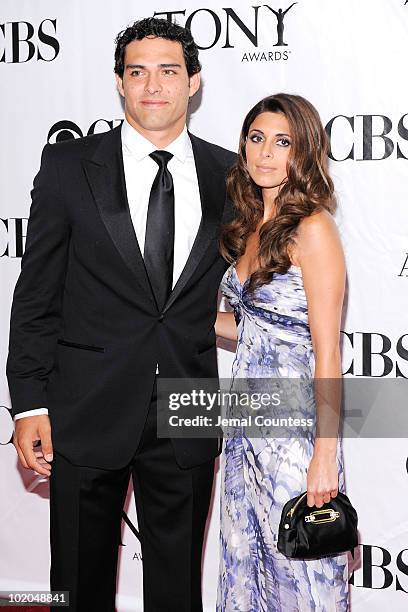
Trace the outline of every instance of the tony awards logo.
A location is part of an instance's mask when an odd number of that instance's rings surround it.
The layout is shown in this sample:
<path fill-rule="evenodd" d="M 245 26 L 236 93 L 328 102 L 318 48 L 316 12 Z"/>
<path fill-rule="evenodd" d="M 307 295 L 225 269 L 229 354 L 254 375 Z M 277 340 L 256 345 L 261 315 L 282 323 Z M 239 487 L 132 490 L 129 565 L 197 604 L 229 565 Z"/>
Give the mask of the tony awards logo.
<path fill-rule="evenodd" d="M 292 4 L 279 7 L 266 4 L 257 4 L 244 8 L 237 9 L 232 7 L 226 7 L 215 9 L 205 7 L 196 9 L 191 12 L 187 9 L 159 11 L 155 11 L 153 16 L 166 19 L 171 22 L 176 22 L 191 31 L 199 50 L 209 50 L 217 46 L 223 49 L 236 49 L 241 51 L 241 62 L 276 62 L 288 60 L 291 51 L 288 47 L 288 37 L 285 29 L 288 20 L 287 15 L 298 2 Z M 276 4 L 280 4 L 285 0 L 276 0 Z M 273 0 L 268 0 L 273 4 Z"/>
<path fill-rule="evenodd" d="M 278 42 L 273 46 L 289 46 L 283 41 L 284 25 L 284 20 L 285 16 L 288 12 L 297 2 L 292 3 L 285 11 L 280 7 L 277 11 L 267 5 L 263 5 L 271 10 L 275 15 L 277 19 L 277 30 Z"/>

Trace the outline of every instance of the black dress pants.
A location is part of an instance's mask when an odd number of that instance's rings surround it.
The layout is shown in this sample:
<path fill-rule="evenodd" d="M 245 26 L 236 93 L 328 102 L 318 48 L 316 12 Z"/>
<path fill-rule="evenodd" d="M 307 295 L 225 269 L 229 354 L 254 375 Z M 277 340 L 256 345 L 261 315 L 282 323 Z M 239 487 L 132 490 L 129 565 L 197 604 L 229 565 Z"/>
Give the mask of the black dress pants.
<path fill-rule="evenodd" d="M 78 612 L 114 612 L 118 554 L 121 530 L 121 515 L 131 475 L 133 480 L 143 562 L 143 591 L 145 612 L 201 612 L 201 566 L 202 546 L 213 481 L 214 461 L 189 469 L 181 469 L 176 462 L 171 440 L 157 438 L 156 421 L 156 398 L 154 394 L 149 408 L 143 433 L 132 461 L 128 466 L 115 470 L 75 466 L 62 456 L 55 452 L 50 479 L 50 494 L 51 590 L 69 591 L 70 603 L 68 610 Z M 62 608 L 50 608 L 56 612 Z"/>

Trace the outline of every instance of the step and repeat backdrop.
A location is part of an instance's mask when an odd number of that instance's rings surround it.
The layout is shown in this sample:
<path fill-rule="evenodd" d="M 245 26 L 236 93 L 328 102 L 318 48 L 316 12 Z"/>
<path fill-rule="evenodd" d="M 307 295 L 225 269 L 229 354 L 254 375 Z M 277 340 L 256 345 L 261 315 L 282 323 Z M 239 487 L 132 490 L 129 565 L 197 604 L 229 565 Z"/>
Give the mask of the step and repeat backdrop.
<path fill-rule="evenodd" d="M 339 203 L 337 218 L 347 259 L 348 281 L 342 328 L 344 377 L 383 380 L 408 378 L 408 319 L 406 313 L 408 278 L 408 217 L 407 206 L 408 162 L 408 81 L 405 74 L 408 54 L 408 2 L 404 0 L 267 0 L 267 4 L 240 0 L 155 0 L 145 3 L 128 0 L 69 0 L 0 0 L 0 82 L 2 87 L 0 121 L 0 264 L 1 286 L 0 317 L 0 553 L 0 589 L 47 589 L 49 572 L 48 525 L 48 481 L 18 466 L 15 449 L 10 442 L 13 427 L 5 372 L 11 299 L 24 250 L 32 180 L 38 170 L 43 145 L 112 129 L 123 120 L 123 107 L 115 86 L 113 67 L 114 39 L 117 33 L 138 18 L 155 15 L 190 28 L 201 50 L 203 87 L 190 104 L 189 129 L 198 136 L 236 151 L 241 123 L 248 109 L 264 96 L 281 91 L 303 95 L 317 107 L 331 139 L 330 160 Z M 408 610 L 408 440 L 401 436 L 344 439 L 347 491 L 360 516 L 360 544 L 349 561 L 353 570 L 350 581 L 352 611 L 376 612 L 388 605 L 398 612 Z M 117 600 L 118 612 L 142 610 L 142 566 L 133 496 L 130 487 L 124 511 Z M 218 473 L 205 545 L 203 587 L 206 612 L 214 611 L 218 569 Z M 233 354 L 226 345 L 219 345 L 220 374 L 228 378 Z M 391 413 L 391 398 L 381 404 L 385 421 Z"/>

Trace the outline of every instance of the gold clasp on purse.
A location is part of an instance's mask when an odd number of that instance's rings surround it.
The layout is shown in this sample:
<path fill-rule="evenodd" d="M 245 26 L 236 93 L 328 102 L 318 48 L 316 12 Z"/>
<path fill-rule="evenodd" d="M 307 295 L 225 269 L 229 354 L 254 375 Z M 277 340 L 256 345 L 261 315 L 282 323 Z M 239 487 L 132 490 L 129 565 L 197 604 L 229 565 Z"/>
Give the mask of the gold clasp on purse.
<path fill-rule="evenodd" d="M 339 512 L 332 509 L 324 509 L 320 510 L 314 511 L 309 514 L 305 516 L 305 522 L 317 524 L 332 522 L 336 521 L 340 516 Z M 323 515 L 327 515 L 324 519 Z"/>

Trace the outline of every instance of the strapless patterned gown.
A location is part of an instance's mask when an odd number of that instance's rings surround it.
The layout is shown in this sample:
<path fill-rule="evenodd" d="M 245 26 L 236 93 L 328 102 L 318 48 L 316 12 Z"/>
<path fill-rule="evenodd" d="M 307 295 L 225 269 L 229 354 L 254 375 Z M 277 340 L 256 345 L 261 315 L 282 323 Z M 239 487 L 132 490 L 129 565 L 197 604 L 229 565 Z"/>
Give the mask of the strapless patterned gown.
<path fill-rule="evenodd" d="M 313 436 L 276 438 L 270 437 L 247 437 L 244 433 L 225 439 L 221 462 L 221 507 L 220 572 L 216 612 L 342 612 L 348 610 L 348 580 L 347 553 L 316 560 L 295 560 L 286 558 L 277 549 L 278 527 L 283 506 L 291 498 L 306 490 L 307 469 L 313 452 Z M 275 274 L 272 282 L 259 288 L 251 295 L 246 292 L 247 281 L 242 287 L 233 264 L 227 269 L 220 288 L 233 308 L 238 328 L 237 348 L 232 370 L 232 389 L 239 379 L 294 377 L 313 378 L 314 358 L 308 321 L 307 303 L 300 268 L 292 265 L 285 274 Z M 339 472 L 339 490 L 344 492 L 344 476 L 341 446 L 339 441 L 337 456 Z M 304 408 L 306 414 L 311 409 L 309 405 Z"/>

